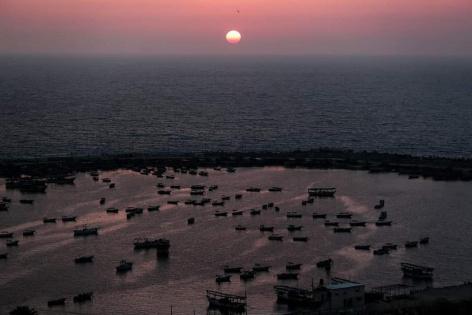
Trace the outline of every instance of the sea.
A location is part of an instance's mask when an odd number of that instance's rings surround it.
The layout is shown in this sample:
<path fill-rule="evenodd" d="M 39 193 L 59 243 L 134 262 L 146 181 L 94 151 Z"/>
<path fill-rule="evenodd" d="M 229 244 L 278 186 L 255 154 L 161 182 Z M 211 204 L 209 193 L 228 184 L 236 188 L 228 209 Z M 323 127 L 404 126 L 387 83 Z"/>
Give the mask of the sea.
<path fill-rule="evenodd" d="M 93 156 L 130 153 L 168 154 L 214 151 L 280 151 L 315 149 L 322 147 L 450 157 L 472 157 L 472 59 L 455 57 L 383 56 L 198 56 L 75 56 L 1 55 L 0 63 L 0 158 L 36 158 L 70 156 Z"/>

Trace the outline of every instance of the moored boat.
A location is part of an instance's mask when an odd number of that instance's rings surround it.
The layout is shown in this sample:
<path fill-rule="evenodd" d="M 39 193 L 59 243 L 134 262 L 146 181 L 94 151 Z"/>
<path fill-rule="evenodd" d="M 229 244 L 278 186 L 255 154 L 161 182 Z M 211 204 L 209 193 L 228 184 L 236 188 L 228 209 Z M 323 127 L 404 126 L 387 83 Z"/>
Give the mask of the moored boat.
<path fill-rule="evenodd" d="M 278 234 L 273 234 L 269 236 L 268 235 L 268 240 L 275 241 L 283 241 L 283 236 Z"/>
<path fill-rule="evenodd" d="M 85 293 L 81 293 L 73 297 L 73 302 L 76 303 L 82 303 L 87 302 L 92 300 L 93 296 L 93 292 L 83 292 Z"/>
<path fill-rule="evenodd" d="M 308 189 L 308 193 L 310 197 L 316 197 L 320 198 L 327 197 L 334 197 L 334 195 L 336 192 L 336 188 L 330 187 L 326 188 L 310 188 Z"/>
<path fill-rule="evenodd" d="M 75 229 L 74 232 L 74 236 L 77 237 L 83 236 L 98 235 L 98 229 L 97 227 L 93 228 L 89 228 L 86 226 L 85 226 L 81 229 Z"/>
<path fill-rule="evenodd" d="M 225 312 L 230 311 L 242 312 L 246 310 L 247 303 L 245 296 L 240 296 L 229 294 L 224 293 L 216 291 L 207 290 L 207 294 L 206 294 L 210 309 L 211 308 L 216 308 Z"/>
<path fill-rule="evenodd" d="M 90 256 L 81 256 L 74 259 L 74 262 L 77 264 L 92 263 L 94 259 L 94 256 L 92 255 L 88 255 Z"/>
<path fill-rule="evenodd" d="M 132 262 L 129 262 L 125 260 L 121 260 L 119 264 L 116 268 L 116 272 L 119 273 L 124 273 L 132 270 L 133 264 Z"/>
<path fill-rule="evenodd" d="M 257 263 L 256 262 L 252 268 L 253 271 L 256 272 L 268 272 L 271 267 L 268 265 L 264 265 Z"/>
<path fill-rule="evenodd" d="M 423 280 L 430 280 L 433 278 L 433 274 L 434 268 L 407 263 L 401 263 L 401 268 L 404 277 Z"/>
<path fill-rule="evenodd" d="M 297 280 L 298 278 L 298 273 L 284 272 L 277 274 L 277 279 L 280 280 Z"/>
<path fill-rule="evenodd" d="M 217 275 L 215 279 L 215 280 L 218 284 L 221 283 L 226 282 L 230 282 L 231 280 L 231 275 L 227 275 L 225 274 L 223 275 Z"/>
<path fill-rule="evenodd" d="M 27 229 L 23 231 L 23 236 L 34 236 L 35 232 L 35 230 L 31 229 Z"/>
<path fill-rule="evenodd" d="M 59 298 L 61 299 L 49 300 L 47 303 L 48 307 L 59 306 L 65 305 L 66 298 Z"/>
<path fill-rule="evenodd" d="M 43 223 L 56 223 L 56 220 L 58 219 L 54 218 L 44 217 L 43 219 Z"/>

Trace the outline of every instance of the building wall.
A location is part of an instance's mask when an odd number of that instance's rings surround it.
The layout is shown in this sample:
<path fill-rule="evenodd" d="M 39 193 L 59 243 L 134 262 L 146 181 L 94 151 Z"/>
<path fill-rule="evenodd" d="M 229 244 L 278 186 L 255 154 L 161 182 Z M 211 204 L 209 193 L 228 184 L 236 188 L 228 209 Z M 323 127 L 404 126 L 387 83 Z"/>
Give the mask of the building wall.
<path fill-rule="evenodd" d="M 365 304 L 364 299 L 364 286 L 356 286 L 354 287 L 338 289 L 330 289 L 330 308 L 334 310 L 339 309 L 363 309 Z"/>

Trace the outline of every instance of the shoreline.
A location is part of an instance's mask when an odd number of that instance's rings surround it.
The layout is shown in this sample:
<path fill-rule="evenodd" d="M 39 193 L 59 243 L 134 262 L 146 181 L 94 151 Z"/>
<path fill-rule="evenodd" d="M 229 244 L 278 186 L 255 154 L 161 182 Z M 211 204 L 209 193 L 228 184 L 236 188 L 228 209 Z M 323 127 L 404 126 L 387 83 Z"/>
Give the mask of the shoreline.
<path fill-rule="evenodd" d="M 317 150 L 277 152 L 213 152 L 178 154 L 134 154 L 70 157 L 39 158 L 25 159 L 0 159 L 0 177 L 17 177 L 21 175 L 39 176 L 56 176 L 96 170 L 133 169 L 140 169 L 152 166 L 167 167 L 185 167 L 189 168 L 208 167 L 256 167 L 279 166 L 290 168 L 334 169 L 359 170 L 368 171 L 372 173 L 395 173 L 408 176 L 413 179 L 420 177 L 446 181 L 472 181 L 472 159 L 428 156 L 423 157 L 403 154 L 384 153 L 373 151 L 357 151 L 322 148 Z"/>

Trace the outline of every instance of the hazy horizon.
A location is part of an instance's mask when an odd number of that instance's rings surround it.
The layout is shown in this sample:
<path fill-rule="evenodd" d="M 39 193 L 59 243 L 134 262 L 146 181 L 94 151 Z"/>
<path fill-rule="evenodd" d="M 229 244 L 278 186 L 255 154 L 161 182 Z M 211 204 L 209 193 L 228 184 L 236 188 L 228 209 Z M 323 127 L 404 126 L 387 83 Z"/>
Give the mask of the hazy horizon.
<path fill-rule="evenodd" d="M 470 16 L 472 2 L 465 0 L 450 1 L 444 0 L 428 1 L 424 0 L 384 2 L 373 0 L 349 0 L 343 1 L 321 0 L 296 0 L 289 2 L 270 2 L 259 0 L 220 1 L 202 0 L 162 1 L 140 0 L 78 0 L 73 2 L 57 0 L 0 0 L 0 54 L 85 54 L 154 55 L 364 55 L 395 55 L 472 56 L 472 20 Z M 224 38 L 225 33 L 232 29 L 240 30 L 243 39 L 238 45 L 229 45 Z"/>

